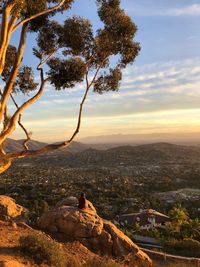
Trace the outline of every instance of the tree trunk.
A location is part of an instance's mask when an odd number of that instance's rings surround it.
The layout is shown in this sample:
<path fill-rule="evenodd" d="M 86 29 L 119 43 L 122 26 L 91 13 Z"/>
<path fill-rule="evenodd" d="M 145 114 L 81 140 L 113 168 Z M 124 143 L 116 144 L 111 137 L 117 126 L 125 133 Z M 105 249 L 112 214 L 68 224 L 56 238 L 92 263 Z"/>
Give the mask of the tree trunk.
<path fill-rule="evenodd" d="M 11 163 L 12 162 L 3 155 L 0 155 L 0 174 L 4 172 L 10 167 Z"/>

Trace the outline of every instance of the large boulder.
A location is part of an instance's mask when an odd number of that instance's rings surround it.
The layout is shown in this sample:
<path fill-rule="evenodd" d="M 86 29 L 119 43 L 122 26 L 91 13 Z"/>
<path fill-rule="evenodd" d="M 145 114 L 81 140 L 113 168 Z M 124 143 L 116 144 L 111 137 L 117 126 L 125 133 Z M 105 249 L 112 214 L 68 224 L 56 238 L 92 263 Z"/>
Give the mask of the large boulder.
<path fill-rule="evenodd" d="M 0 219 L 3 220 L 7 218 L 9 218 L 14 219 L 19 217 L 23 215 L 26 211 L 27 210 L 23 207 L 15 203 L 15 200 L 10 197 L 4 195 L 0 195 Z"/>
<path fill-rule="evenodd" d="M 62 206 L 56 210 L 43 214 L 39 220 L 38 223 L 41 229 L 47 230 L 51 232 L 57 232 L 62 233 L 69 237 L 76 239 L 81 238 L 88 238 L 95 237 L 101 234 L 103 227 L 103 221 L 95 212 L 91 211 L 87 211 L 81 210 L 75 207 L 66 206 Z"/>
<path fill-rule="evenodd" d="M 129 262 L 133 262 L 132 266 L 148 267 L 152 265 L 151 261 L 147 255 L 141 251 L 137 245 L 136 245 L 122 232 L 112 223 L 99 217 L 96 212 L 92 209 L 87 209 L 81 210 L 77 208 L 77 205 L 72 204 L 72 206 L 69 205 L 71 201 L 63 201 L 61 205 L 56 205 L 55 209 L 46 213 L 42 215 L 38 222 L 38 224 L 41 229 L 50 233 L 56 233 L 57 235 L 61 235 L 63 239 L 69 240 L 69 238 L 73 240 L 78 240 L 89 249 L 96 253 L 103 255 L 111 256 L 117 258 L 129 258 Z"/>

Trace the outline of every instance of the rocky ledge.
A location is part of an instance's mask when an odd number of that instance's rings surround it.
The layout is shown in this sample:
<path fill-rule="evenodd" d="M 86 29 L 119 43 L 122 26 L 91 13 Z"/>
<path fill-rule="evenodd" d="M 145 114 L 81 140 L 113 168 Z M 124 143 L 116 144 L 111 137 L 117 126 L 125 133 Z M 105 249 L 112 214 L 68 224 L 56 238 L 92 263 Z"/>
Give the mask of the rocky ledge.
<path fill-rule="evenodd" d="M 27 212 L 27 210 L 23 207 L 17 204 L 16 203 L 14 199 L 10 197 L 4 195 L 0 195 L 0 220 L 7 220 L 12 219 L 14 220 L 22 218 Z"/>
<path fill-rule="evenodd" d="M 78 201 L 76 198 L 72 197 L 63 200 L 58 203 L 53 210 L 46 213 L 42 215 L 38 222 L 39 227 L 43 230 L 56 235 L 61 235 L 63 240 L 78 240 L 85 246 L 92 251 L 101 255 L 106 255 L 121 259 L 128 257 L 129 261 L 133 263 L 132 266 L 149 267 L 153 265 L 149 257 L 143 252 L 132 241 L 111 222 L 103 219 L 97 214 L 95 209 L 91 202 L 88 202 L 88 208 L 83 210 L 77 208 Z"/>

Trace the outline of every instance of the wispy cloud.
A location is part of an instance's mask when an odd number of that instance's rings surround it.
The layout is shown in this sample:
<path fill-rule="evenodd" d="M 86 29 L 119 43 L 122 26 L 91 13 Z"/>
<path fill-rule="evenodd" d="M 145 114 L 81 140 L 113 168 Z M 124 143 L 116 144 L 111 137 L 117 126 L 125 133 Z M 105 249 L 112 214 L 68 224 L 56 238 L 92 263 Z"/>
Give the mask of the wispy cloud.
<path fill-rule="evenodd" d="M 168 14 L 172 16 L 190 15 L 194 16 L 199 15 L 200 15 L 200 4 L 194 4 L 192 5 L 186 6 L 182 8 L 177 8 L 169 10 L 168 9 Z"/>
<path fill-rule="evenodd" d="M 163 63 L 159 62 L 140 66 L 132 66 L 124 71 L 124 75 L 119 92 L 111 92 L 100 95 L 91 92 L 84 108 L 83 125 L 81 130 L 82 136 L 87 136 L 89 130 L 90 134 L 99 135 L 110 131 L 130 133 L 134 131 L 139 133 L 143 132 L 148 133 L 152 131 L 157 132 L 179 131 L 184 130 L 184 127 L 193 130 L 200 130 L 200 112 L 199 108 L 200 98 L 200 58 L 178 61 L 171 61 Z M 79 105 L 83 91 L 81 85 L 78 91 L 67 91 L 59 96 L 59 93 L 54 95 L 47 95 L 23 114 L 24 122 L 34 133 L 34 138 L 45 136 L 46 133 L 49 139 L 53 139 L 53 134 L 57 139 L 62 139 L 66 133 L 72 132 L 76 124 Z"/>
<path fill-rule="evenodd" d="M 96 118 L 106 115 L 107 116 L 114 116 L 132 114 L 139 114 L 158 111 L 174 109 L 193 109 L 199 107 L 200 99 L 200 78 L 200 58 L 181 61 L 172 61 L 164 63 L 157 63 L 136 67 L 130 67 L 125 71 L 123 80 L 119 92 L 111 92 L 100 95 L 91 92 L 84 108 L 84 116 Z M 27 119 L 36 118 L 45 121 L 49 116 L 51 119 L 58 118 L 76 118 L 83 91 L 81 86 L 78 91 L 65 92 L 65 96 L 57 94 L 54 98 L 50 95 L 41 100 L 34 106 L 26 112 Z"/>
<path fill-rule="evenodd" d="M 157 8 L 153 7 L 155 8 L 149 7 L 151 8 L 146 8 L 146 6 L 138 5 L 131 4 L 130 7 L 129 11 L 131 10 L 135 15 L 142 16 L 196 16 L 200 15 L 200 4 L 195 4 L 179 7 L 174 7 L 166 8 L 166 6 L 161 7 Z"/>

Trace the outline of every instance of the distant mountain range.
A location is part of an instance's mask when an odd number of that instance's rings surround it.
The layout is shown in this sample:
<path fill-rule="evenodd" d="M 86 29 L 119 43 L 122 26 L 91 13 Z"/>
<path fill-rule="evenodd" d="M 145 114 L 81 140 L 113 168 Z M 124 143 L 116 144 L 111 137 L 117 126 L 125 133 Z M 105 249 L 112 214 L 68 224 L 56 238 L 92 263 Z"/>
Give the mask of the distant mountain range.
<path fill-rule="evenodd" d="M 194 147 L 200 146 L 200 133 L 192 133 L 174 134 L 162 133 L 160 134 L 131 134 L 127 135 L 123 134 L 117 134 L 100 136 L 83 138 L 79 140 L 81 142 L 73 142 L 69 148 L 60 150 L 59 153 L 64 153 L 69 152 L 73 153 L 77 152 L 81 152 L 87 149 L 107 150 L 112 148 L 133 146 L 136 147 L 141 145 L 156 144 L 158 143 L 161 144 L 167 143 L 179 145 L 196 146 Z M 5 147 L 7 152 L 16 151 L 21 151 L 23 148 L 23 144 L 22 146 L 24 140 L 7 139 L 5 142 Z M 30 150 L 36 150 L 48 144 L 47 143 L 41 142 L 35 140 L 31 140 L 28 144 Z M 58 152 L 58 151 L 55 151 L 54 154 Z"/>
<path fill-rule="evenodd" d="M 25 140 L 21 140 L 7 139 L 4 144 L 5 146 L 5 150 L 8 152 L 19 151 L 23 150 L 23 141 Z M 83 144 L 79 142 L 73 142 L 71 146 L 69 148 L 65 149 L 59 150 L 53 153 L 62 153 L 66 151 L 66 150 L 72 153 L 80 152 L 84 150 L 89 148 L 89 146 L 85 144 Z M 30 150 L 36 150 L 41 148 L 48 144 L 46 143 L 33 140 L 32 139 L 29 143 L 28 141 L 28 146 Z"/>
<path fill-rule="evenodd" d="M 5 148 L 6 151 L 8 152 L 19 151 L 23 150 L 23 142 L 24 140 L 20 139 L 22 140 L 18 140 L 10 139 L 8 138 L 5 142 L 4 144 Z M 46 146 L 46 143 L 40 142 L 33 140 L 31 140 L 28 144 L 28 145 L 31 151 L 32 150 L 36 150 L 44 146 L 45 144 Z"/>
<path fill-rule="evenodd" d="M 155 133 L 151 134 L 114 134 L 110 135 L 94 136 L 83 138 L 78 141 L 88 144 L 103 145 L 105 148 L 107 144 L 109 146 L 113 145 L 113 147 L 118 145 L 137 145 L 164 142 L 176 144 L 189 145 L 199 145 L 200 143 L 200 133 Z"/>
<path fill-rule="evenodd" d="M 200 147 L 185 146 L 179 145 L 175 145 L 167 143 L 156 143 L 152 144 L 143 145 L 135 146 L 124 146 L 113 148 L 106 150 L 99 150 L 91 148 L 74 155 L 74 163 L 76 164 L 80 163 L 80 165 L 85 164 L 86 166 L 89 165 L 115 166 L 124 165 L 128 166 L 148 163 L 149 164 L 157 164 L 161 163 L 172 164 L 170 163 L 176 164 L 200 162 Z"/>
<path fill-rule="evenodd" d="M 100 149 L 96 149 L 96 145 L 88 145 L 77 142 L 74 142 L 69 148 L 57 150 L 52 153 L 60 160 L 68 161 L 74 166 L 90 165 L 101 166 L 112 166 L 125 165 L 129 166 L 133 165 L 146 163 L 150 164 L 163 163 L 171 163 L 175 164 L 184 163 L 189 163 L 200 162 L 200 146 L 189 146 L 177 145 L 166 143 L 158 143 L 148 144 L 136 146 L 120 146 L 104 150 Z M 6 151 L 18 151 L 23 149 L 22 144 L 24 140 L 18 140 L 8 139 L 6 142 Z M 35 141 L 30 141 L 29 144 L 30 149 L 35 150 L 43 147 L 46 143 Z M 48 154 L 43 156 L 47 159 L 49 157 L 50 162 L 52 160 L 49 154 Z M 60 154 L 63 157 L 59 157 Z"/>

